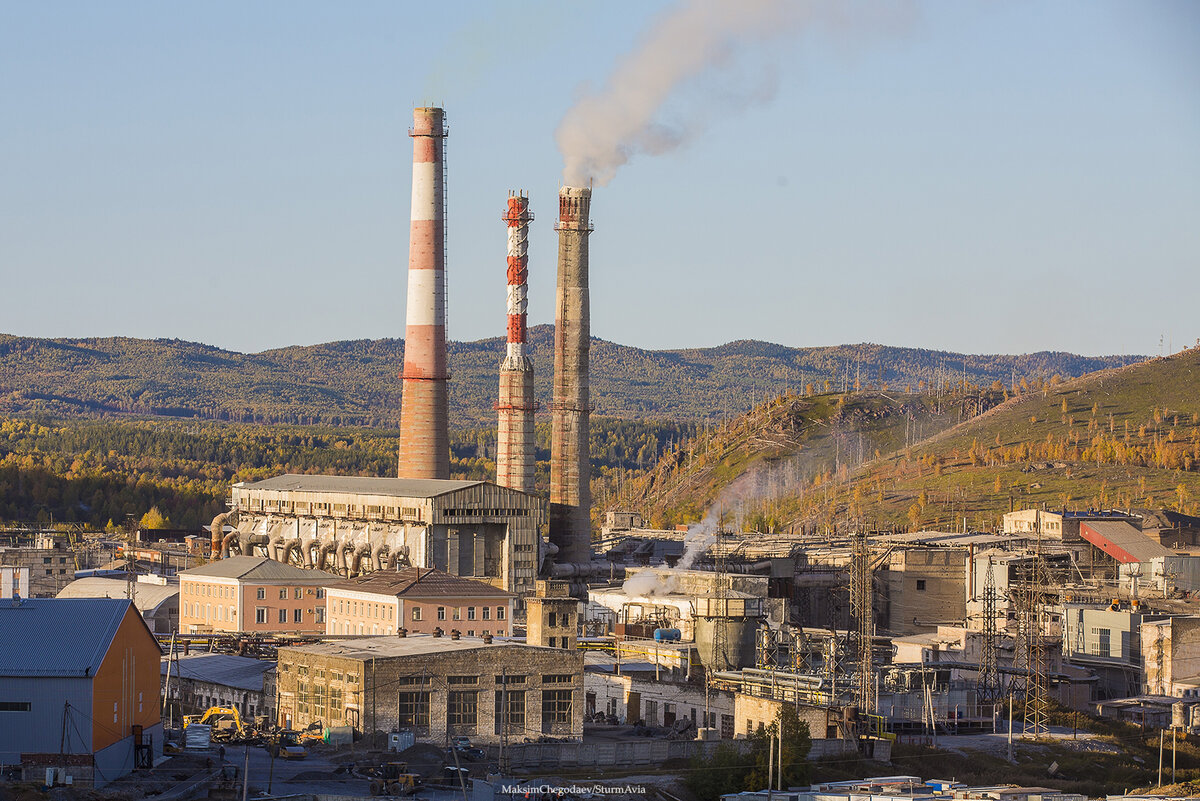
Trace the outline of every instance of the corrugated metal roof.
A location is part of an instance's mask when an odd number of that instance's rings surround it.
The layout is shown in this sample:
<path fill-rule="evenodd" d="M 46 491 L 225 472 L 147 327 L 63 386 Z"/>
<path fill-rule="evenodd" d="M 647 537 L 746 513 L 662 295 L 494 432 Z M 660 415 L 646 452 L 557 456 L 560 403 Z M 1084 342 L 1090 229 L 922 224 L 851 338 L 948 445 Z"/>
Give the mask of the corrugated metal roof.
<path fill-rule="evenodd" d="M 375 571 L 359 578 L 330 584 L 331 588 L 408 598 L 473 597 L 508 598 L 517 596 L 502 589 L 482 581 L 453 575 L 433 568 L 408 567 L 398 571 Z"/>
<path fill-rule="evenodd" d="M 297 567 L 264 557 L 244 556 L 235 556 L 214 561 L 204 565 L 179 572 L 179 576 L 233 578 L 251 581 L 284 581 L 296 583 L 323 584 L 340 580 L 339 576 L 322 571 Z"/>
<path fill-rule="evenodd" d="M 375 495 L 411 498 L 428 498 L 486 483 L 482 481 L 391 478 L 345 476 L 284 474 L 257 482 L 239 484 L 240 488 L 252 490 L 270 490 Z"/>
<path fill-rule="evenodd" d="M 56 597 L 60 599 L 69 598 L 124 598 L 129 585 L 125 580 L 100 577 L 86 577 L 72 582 L 62 589 Z M 162 585 L 135 581 L 132 585 L 133 593 L 133 602 L 141 613 L 153 612 L 164 602 L 179 595 L 179 584 L 175 582 Z"/>
<path fill-rule="evenodd" d="M 170 669 L 172 677 L 179 677 L 247 690 L 261 692 L 263 688 L 264 674 L 276 669 L 276 662 L 260 660 L 228 654 L 200 653 L 178 656 L 172 663 Z M 161 665 L 161 675 L 167 675 L 169 658 L 164 656 Z"/>
<path fill-rule="evenodd" d="M 110 646 L 118 628 L 131 603 L 128 599 L 21 599 L 18 603 L 5 599 L 0 604 L 0 676 L 41 676 L 62 677 L 94 675 Z"/>
<path fill-rule="evenodd" d="M 1155 557 L 1173 556 L 1174 552 L 1166 548 L 1138 530 L 1128 522 L 1120 521 L 1088 521 L 1080 524 L 1081 537 L 1122 563 L 1146 562 Z"/>

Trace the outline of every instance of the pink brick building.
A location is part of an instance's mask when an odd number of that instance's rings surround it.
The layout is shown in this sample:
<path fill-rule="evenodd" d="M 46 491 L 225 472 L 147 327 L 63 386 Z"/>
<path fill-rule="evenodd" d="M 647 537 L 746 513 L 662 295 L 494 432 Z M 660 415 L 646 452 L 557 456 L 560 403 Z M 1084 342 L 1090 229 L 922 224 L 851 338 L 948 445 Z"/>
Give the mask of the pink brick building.
<path fill-rule="evenodd" d="M 215 632 L 325 634 L 325 586 L 341 580 L 338 576 L 321 571 L 296 567 L 263 557 L 235 556 L 180 572 L 180 631 L 186 633 Z"/>
<path fill-rule="evenodd" d="M 446 632 L 457 630 L 467 637 L 481 637 L 485 634 L 511 637 L 513 610 L 516 596 L 485 582 L 452 575 L 436 569 L 408 567 L 398 571 L 377 571 L 356 579 L 327 584 L 327 635 L 395 635 L 400 627 L 411 633 L 430 633 L 439 628 Z"/>

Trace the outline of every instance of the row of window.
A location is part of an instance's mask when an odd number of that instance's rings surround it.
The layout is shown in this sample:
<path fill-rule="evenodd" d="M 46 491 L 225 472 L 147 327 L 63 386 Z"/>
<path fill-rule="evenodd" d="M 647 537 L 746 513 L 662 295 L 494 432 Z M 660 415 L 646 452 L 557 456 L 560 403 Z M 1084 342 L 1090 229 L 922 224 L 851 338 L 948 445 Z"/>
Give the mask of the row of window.
<path fill-rule="evenodd" d="M 395 633 L 392 627 L 387 625 L 369 624 L 353 620 L 342 620 L 331 618 L 329 634 L 336 635 L 358 635 L 367 636 L 390 635 Z M 508 632 L 503 628 L 498 628 L 494 630 L 482 629 L 467 629 L 464 635 L 470 637 L 492 634 L 504 637 Z"/>
<path fill-rule="evenodd" d="M 189 583 L 184 582 L 181 586 L 181 594 L 185 596 L 195 596 L 212 597 L 232 599 L 236 597 L 236 587 L 220 585 Z M 279 599 L 285 600 L 290 597 L 296 600 L 300 600 L 304 598 L 306 587 L 279 587 L 278 592 Z M 313 588 L 309 587 L 307 592 L 320 599 L 325 597 L 325 590 L 321 588 Z M 267 595 L 267 587 L 258 587 L 256 591 L 257 600 L 265 600 Z"/>
<path fill-rule="evenodd" d="M 237 619 L 236 608 L 232 606 L 202 604 L 184 601 L 183 606 L 183 617 L 202 619 L 207 623 L 222 622 L 235 623 Z M 298 608 L 291 609 L 279 608 L 276 612 L 277 623 L 283 624 L 292 623 L 300 624 L 304 622 L 305 610 Z M 270 622 L 270 607 L 255 607 L 255 624 L 265 624 Z M 313 622 L 318 625 L 323 625 L 325 621 L 325 607 L 316 607 L 312 612 Z"/>
<path fill-rule="evenodd" d="M 395 519 L 416 520 L 421 519 L 421 509 L 413 507 L 387 507 L 380 505 L 350 505 L 338 503 L 295 501 L 253 498 L 238 503 L 240 508 L 258 511 L 279 512 L 294 512 L 298 514 L 312 514 L 316 516 L 345 516 L 356 517 L 361 513 L 374 517 L 386 517 Z"/>
<path fill-rule="evenodd" d="M 509 732 L 522 733 L 525 729 L 527 714 L 527 690 L 504 689 L 492 692 L 494 709 L 493 723 L 496 734 L 501 734 L 501 725 L 506 724 Z M 474 729 L 479 723 L 480 690 L 449 690 L 446 699 L 446 720 L 449 728 L 462 732 Z M 397 707 L 400 727 L 428 729 L 430 722 L 430 705 L 431 692 L 427 690 L 399 691 Z M 541 714 L 543 727 L 571 723 L 573 691 L 569 689 L 542 689 L 541 694 Z"/>
<path fill-rule="evenodd" d="M 352 615 L 384 620 L 392 620 L 394 612 L 394 607 L 385 604 L 371 603 L 340 599 L 336 599 L 333 603 L 332 614 Z"/>
<path fill-rule="evenodd" d="M 480 619 L 485 621 L 491 620 L 492 606 L 481 606 L 479 610 Z M 423 607 L 414 605 L 411 609 L 411 620 L 416 621 L 422 620 Z M 506 619 L 506 606 L 495 606 L 495 619 L 501 621 Z M 451 620 L 461 620 L 463 607 L 450 607 Z M 439 606 L 436 609 L 436 620 L 443 621 L 447 619 L 447 607 Z M 475 606 L 466 607 L 466 620 L 470 621 L 477 619 Z"/>

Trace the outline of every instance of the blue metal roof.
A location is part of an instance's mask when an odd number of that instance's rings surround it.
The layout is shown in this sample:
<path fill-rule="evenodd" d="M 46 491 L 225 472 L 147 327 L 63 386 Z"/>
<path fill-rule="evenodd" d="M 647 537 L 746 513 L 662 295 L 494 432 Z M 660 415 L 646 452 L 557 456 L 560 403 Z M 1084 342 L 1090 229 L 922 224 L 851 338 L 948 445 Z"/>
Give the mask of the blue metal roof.
<path fill-rule="evenodd" d="M 0 677 L 85 677 L 94 675 L 110 647 L 119 626 L 131 603 L 128 599 L 81 599 L 25 599 L 0 601 Z"/>

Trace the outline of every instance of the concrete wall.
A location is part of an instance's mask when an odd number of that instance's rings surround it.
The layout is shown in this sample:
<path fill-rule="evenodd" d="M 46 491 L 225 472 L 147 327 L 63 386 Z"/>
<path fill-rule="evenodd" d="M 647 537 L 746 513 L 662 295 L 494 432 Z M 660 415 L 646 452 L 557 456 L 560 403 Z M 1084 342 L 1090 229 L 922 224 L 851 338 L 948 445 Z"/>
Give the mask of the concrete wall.
<path fill-rule="evenodd" d="M 935 631 L 937 626 L 965 620 L 967 615 L 966 609 L 968 550 L 957 548 L 916 548 L 897 551 L 892 554 L 885 570 L 880 571 L 879 578 L 882 585 L 887 629 L 900 635 Z"/>
<path fill-rule="evenodd" d="M 66 547 L 63 540 L 62 547 L 46 548 L 22 547 L 0 547 L 0 565 L 29 568 L 29 583 L 30 597 L 55 597 L 59 591 L 73 580 L 75 571 L 74 557 Z"/>
<path fill-rule="evenodd" d="M 1164 621 L 1142 622 L 1142 651 L 1145 676 L 1145 692 L 1149 694 L 1180 696 L 1181 692 L 1176 686 L 1176 681 L 1193 680 L 1200 674 L 1200 617 L 1176 617 Z"/>
<path fill-rule="evenodd" d="M 810 736 L 814 739 L 835 739 L 844 736 L 841 711 L 837 709 L 797 704 L 736 692 L 734 707 L 737 734 L 744 736 L 754 732 L 760 727 L 768 727 L 777 719 L 780 709 L 785 706 L 793 706 L 797 711 L 799 718 L 808 725 Z"/>
<path fill-rule="evenodd" d="M 670 725 L 670 721 L 685 719 L 695 721 L 696 725 L 715 727 L 723 738 L 730 739 L 737 734 L 732 693 L 713 689 L 706 694 L 703 687 L 699 686 L 655 680 L 652 674 L 635 676 L 588 672 L 585 676 L 585 706 L 599 713 L 614 714 L 623 722 L 632 724 L 640 719 L 648 726 Z M 706 709 L 709 716 L 707 725 L 704 718 Z"/>
<path fill-rule="evenodd" d="M 578 640 L 579 604 L 577 600 L 571 597 L 561 598 L 531 596 L 526 599 L 526 621 L 527 631 L 526 642 L 531 645 L 575 649 Z"/>

